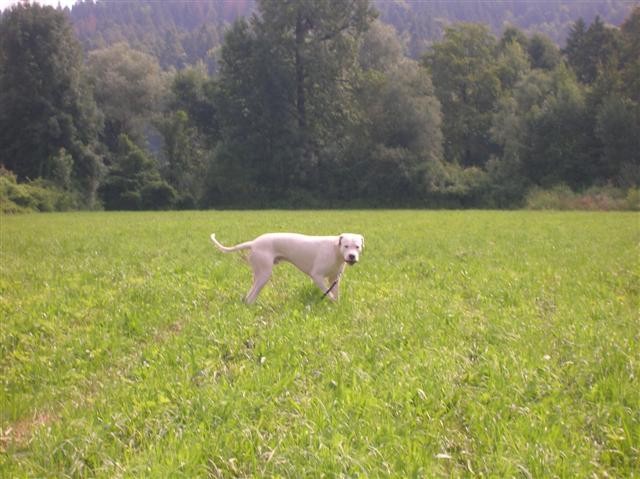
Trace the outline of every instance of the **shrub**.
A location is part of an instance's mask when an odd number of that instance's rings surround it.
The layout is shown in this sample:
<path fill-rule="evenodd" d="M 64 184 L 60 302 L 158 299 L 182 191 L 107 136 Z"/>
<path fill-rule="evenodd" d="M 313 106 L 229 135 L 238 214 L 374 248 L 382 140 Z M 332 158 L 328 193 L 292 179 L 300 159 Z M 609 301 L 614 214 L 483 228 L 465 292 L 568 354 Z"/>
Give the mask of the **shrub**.
<path fill-rule="evenodd" d="M 58 188 L 53 184 L 44 180 L 40 179 L 26 183 L 18 183 L 15 175 L 4 168 L 0 168 L 0 210 L 4 213 L 10 214 L 31 212 L 38 211 L 44 212 L 53 211 L 63 211 L 73 209 L 77 207 L 77 198 L 73 193 L 64 191 Z"/>
<path fill-rule="evenodd" d="M 181 210 L 191 210 L 196 209 L 197 205 L 196 198 L 195 200 L 194 196 L 188 193 L 184 193 L 186 194 L 179 195 L 176 200 L 174 205 L 176 209 Z"/>
<path fill-rule="evenodd" d="M 640 188 L 629 188 L 627 192 L 626 198 L 627 208 L 633 211 L 640 211 Z"/>
<path fill-rule="evenodd" d="M 634 187 L 627 190 L 611 187 L 593 187 L 580 193 L 573 192 L 567 185 L 558 185 L 550 189 L 546 190 L 538 188 L 531 189 L 526 196 L 526 208 L 537 210 L 578 210 L 599 211 L 622 210 L 640 210 L 640 190 Z"/>
<path fill-rule="evenodd" d="M 143 186 L 141 190 L 142 203 L 143 209 L 160 210 L 171 209 L 176 201 L 177 197 L 176 191 L 167 183 L 163 181 L 154 181 Z"/>

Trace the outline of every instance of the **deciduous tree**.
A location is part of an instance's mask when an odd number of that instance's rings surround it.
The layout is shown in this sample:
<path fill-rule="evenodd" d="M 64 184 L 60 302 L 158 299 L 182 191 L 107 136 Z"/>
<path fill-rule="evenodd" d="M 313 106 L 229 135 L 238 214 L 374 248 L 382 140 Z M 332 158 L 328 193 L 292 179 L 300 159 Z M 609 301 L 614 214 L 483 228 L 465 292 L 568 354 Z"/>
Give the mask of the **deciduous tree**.
<path fill-rule="evenodd" d="M 490 127 L 492 112 L 502 90 L 496 61 L 497 41 L 486 26 L 475 24 L 458 24 L 448 28 L 442 41 L 435 44 L 424 58 L 425 63 L 431 73 L 437 96 L 442 106 L 445 156 L 447 161 L 466 166 L 483 166 L 496 149 L 488 133 Z"/>
<path fill-rule="evenodd" d="M 61 11 L 36 4 L 19 4 L 0 16 L 0 162 L 17 174 L 20 180 L 41 178 L 52 179 L 57 175 L 55 159 L 63 147 L 72 158 L 71 174 L 73 184 L 85 193 L 87 202 L 91 205 L 101 172 L 101 159 L 95 152 L 96 137 L 100 127 L 100 118 L 83 73 L 81 50 L 65 14 Z"/>
<path fill-rule="evenodd" d="M 149 125 L 152 115 L 159 110 L 164 87 L 164 77 L 156 59 L 147 54 L 134 50 L 124 43 L 119 43 L 111 47 L 91 52 L 88 59 L 88 67 L 97 102 L 105 117 L 105 125 L 103 141 L 112 152 L 118 148 L 119 136 L 124 134 L 140 146 L 144 144 L 145 130 Z"/>

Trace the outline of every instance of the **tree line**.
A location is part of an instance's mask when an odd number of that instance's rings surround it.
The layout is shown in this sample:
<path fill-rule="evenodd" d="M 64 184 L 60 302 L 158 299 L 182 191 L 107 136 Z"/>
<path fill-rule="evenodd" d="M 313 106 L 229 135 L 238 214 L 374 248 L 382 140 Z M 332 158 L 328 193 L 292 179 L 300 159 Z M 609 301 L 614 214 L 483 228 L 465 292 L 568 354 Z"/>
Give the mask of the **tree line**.
<path fill-rule="evenodd" d="M 377 9 L 368 0 L 259 0 L 252 15 L 236 19 L 224 33 L 212 68 L 210 51 L 196 63 L 180 69 L 167 68 L 162 59 L 121 42 L 96 48 L 83 57 L 82 46 L 64 10 L 23 3 L 5 12 L 0 19 L 0 159 L 4 189 L 34 182 L 69 199 L 61 204 L 84 208 L 137 209 L 240 207 L 441 206 L 518 207 L 530 189 L 565 185 L 577 191 L 606 184 L 623 189 L 638 187 L 640 176 L 640 10 L 637 6 L 619 27 L 607 26 L 598 16 L 590 23 L 574 21 L 562 50 L 543 34 L 529 35 L 512 26 L 495 35 L 487 25 L 455 23 L 416 60 L 407 56 L 407 47 L 393 27 L 380 21 Z"/>

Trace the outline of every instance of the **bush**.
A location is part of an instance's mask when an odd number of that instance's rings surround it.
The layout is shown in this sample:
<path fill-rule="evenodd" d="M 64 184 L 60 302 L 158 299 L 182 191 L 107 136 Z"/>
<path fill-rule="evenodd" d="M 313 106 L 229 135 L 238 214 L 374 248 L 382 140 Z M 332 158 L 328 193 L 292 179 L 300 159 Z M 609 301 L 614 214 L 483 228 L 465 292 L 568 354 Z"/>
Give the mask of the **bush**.
<path fill-rule="evenodd" d="M 529 191 L 526 197 L 526 208 L 537 210 L 582 210 L 595 211 L 628 210 L 638 211 L 640 207 L 640 190 L 636 188 L 624 189 L 609 187 L 593 187 L 581 193 L 573 192 L 567 185 L 558 185 L 548 190 L 536 188 Z"/>
<path fill-rule="evenodd" d="M 154 181 L 143 186 L 141 190 L 142 203 L 143 209 L 156 210 L 162 210 L 171 209 L 175 204 L 177 197 L 176 191 L 167 183 L 163 181 Z"/>
<path fill-rule="evenodd" d="M 634 211 L 640 211 L 640 188 L 629 188 L 627 192 L 626 199 L 628 209 Z"/>
<path fill-rule="evenodd" d="M 108 209 L 117 210 L 132 210 L 134 211 L 142 209 L 142 199 L 141 194 L 137 191 L 127 191 L 122 193 L 120 197 L 115 200 L 113 205 Z"/>
<path fill-rule="evenodd" d="M 175 208 L 179 210 L 192 210 L 197 208 L 197 204 L 196 200 L 193 195 L 188 193 L 179 195 L 175 201 Z"/>
<path fill-rule="evenodd" d="M 6 169 L 0 168 L 0 210 L 2 213 L 13 214 L 39 211 L 42 212 L 71 210 L 77 207 L 77 197 L 72 193 L 61 190 L 51 183 L 41 179 L 25 183 L 18 183 L 15 175 Z"/>

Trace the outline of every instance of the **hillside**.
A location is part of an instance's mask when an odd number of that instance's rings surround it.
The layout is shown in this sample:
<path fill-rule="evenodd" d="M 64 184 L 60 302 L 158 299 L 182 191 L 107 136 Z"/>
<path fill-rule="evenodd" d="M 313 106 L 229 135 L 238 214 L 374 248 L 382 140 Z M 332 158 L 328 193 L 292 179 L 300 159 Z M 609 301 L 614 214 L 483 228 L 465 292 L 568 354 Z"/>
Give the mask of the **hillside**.
<path fill-rule="evenodd" d="M 153 54 L 164 68 L 174 67 L 179 68 L 203 60 L 212 72 L 215 68 L 215 51 L 220 46 L 225 28 L 239 17 L 250 15 L 254 10 L 255 0 L 237 0 L 230 2 L 206 0 L 157 2 L 145 0 L 136 2 L 80 2 L 69 11 L 77 34 L 86 52 L 125 40 L 134 48 Z M 496 34 L 508 25 L 516 26 L 528 33 L 539 32 L 548 36 L 559 45 L 563 45 L 571 24 L 581 17 L 589 24 L 598 14 L 606 24 L 621 25 L 634 3 L 621 0 L 569 1 L 565 0 L 535 1 L 442 0 L 424 1 L 398 0 L 377 0 L 375 4 L 380 13 L 381 20 L 393 26 L 404 40 L 408 55 L 418 58 L 431 43 L 441 38 L 446 26 L 459 22 L 475 22 L 489 25 Z"/>
<path fill-rule="evenodd" d="M 634 2 L 618 0 L 575 1 L 559 0 L 546 0 L 542 2 L 529 0 L 436 0 L 422 1 L 400 0 L 377 0 L 376 5 L 381 13 L 381 20 L 394 26 L 399 33 L 403 35 L 407 42 L 409 54 L 415 57 L 420 55 L 432 42 L 441 39 L 445 26 L 459 22 L 487 23 L 497 35 L 507 26 L 515 26 L 528 33 L 541 33 L 547 35 L 559 46 L 563 46 L 570 27 L 580 17 L 590 24 L 597 15 L 606 23 L 619 26 L 630 12 Z"/>
<path fill-rule="evenodd" d="M 70 11 L 70 16 L 78 37 L 86 52 L 124 41 L 134 48 L 152 54 L 157 58 L 163 68 L 175 67 L 179 69 L 202 60 L 208 66 L 210 71 L 215 70 L 214 57 L 215 51 L 221 44 L 224 28 L 239 17 L 250 14 L 254 7 L 254 0 L 236 0 L 232 2 L 223 2 L 204 0 L 196 0 L 187 2 L 179 1 L 156 2 L 152 1 L 126 2 L 97 2 L 87 1 L 76 4 Z"/>

